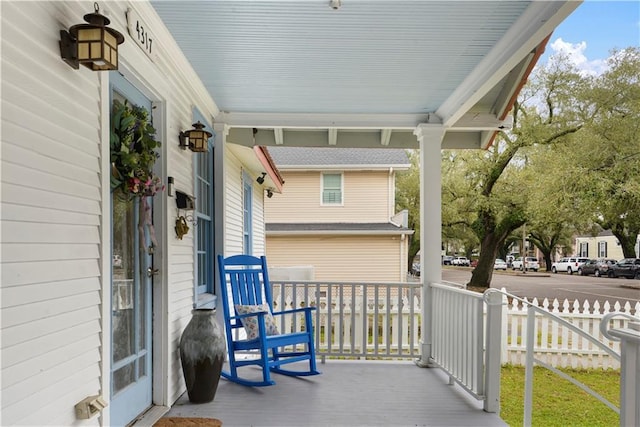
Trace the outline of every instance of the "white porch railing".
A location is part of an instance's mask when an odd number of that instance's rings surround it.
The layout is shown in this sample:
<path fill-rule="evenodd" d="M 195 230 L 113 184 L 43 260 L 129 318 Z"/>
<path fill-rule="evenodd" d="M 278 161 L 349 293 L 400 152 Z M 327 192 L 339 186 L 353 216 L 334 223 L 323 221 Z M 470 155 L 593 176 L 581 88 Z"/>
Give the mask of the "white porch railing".
<path fill-rule="evenodd" d="M 605 316 L 601 323 L 600 329 L 603 334 L 613 340 L 621 341 L 621 373 L 620 396 L 620 426 L 640 426 L 640 321 L 629 322 L 626 328 L 608 329 L 611 320 L 615 317 L 622 315 L 619 313 L 612 313 Z M 631 318 L 631 316 L 621 314 L 625 317 Z"/>
<path fill-rule="evenodd" d="M 438 366 L 448 373 L 451 382 L 456 382 L 473 396 L 484 401 L 484 409 L 488 412 L 499 412 L 500 358 L 501 350 L 502 312 L 501 297 L 494 298 L 494 303 L 485 307 L 484 295 L 447 285 L 431 283 L 432 311 L 432 329 L 431 336 L 432 352 L 430 363 Z"/>
<path fill-rule="evenodd" d="M 413 282 L 384 283 L 350 282 L 271 281 L 275 311 L 310 305 L 318 307 L 315 312 L 316 352 L 323 360 L 327 357 L 377 359 L 419 358 L 421 314 L 420 295 L 422 284 Z M 446 371 L 451 382 L 457 382 L 474 397 L 485 400 L 485 411 L 496 412 L 499 407 L 501 305 L 497 304 L 487 311 L 487 321 L 493 325 L 489 328 L 484 327 L 484 305 L 483 295 L 456 287 L 441 284 L 432 286 L 434 295 L 432 339 L 433 357 L 430 362 Z M 304 326 L 300 316 L 283 316 L 278 327 L 283 331 L 295 331 Z M 493 331 L 488 335 L 484 334 L 486 329 Z"/>
<path fill-rule="evenodd" d="M 531 426 L 533 403 L 533 369 L 534 363 L 547 369 L 577 386 L 600 401 L 620 415 L 620 426 L 632 425 L 636 426 L 640 420 L 640 405 L 638 401 L 640 382 L 640 359 L 639 355 L 640 343 L 640 328 L 631 327 L 638 319 L 630 314 L 616 312 L 607 314 L 602 318 L 599 328 L 602 334 L 612 342 L 616 340 L 622 340 L 622 356 L 592 334 L 569 322 L 558 315 L 502 290 L 490 289 L 485 292 L 485 297 L 489 297 L 493 294 L 502 296 L 502 301 L 494 300 L 488 301 L 490 306 L 494 304 L 505 304 L 507 297 L 520 302 L 526 307 L 526 323 L 522 325 L 522 337 L 525 344 L 525 389 L 523 426 Z M 574 340 L 585 340 L 618 361 L 622 361 L 621 378 L 621 394 L 620 409 L 586 385 L 563 372 L 535 357 L 537 346 L 546 343 L 547 333 L 550 323 L 556 324 L 572 333 Z M 608 330 L 616 317 L 623 318 L 630 328 Z"/>
<path fill-rule="evenodd" d="M 621 414 L 621 426 L 640 424 L 640 327 L 633 324 L 637 318 L 639 305 L 635 306 L 636 318 L 630 314 L 631 308 L 625 306 L 626 313 L 599 313 L 599 306 L 591 313 L 580 312 L 576 305 L 562 314 L 557 303 L 542 302 L 543 307 L 496 289 L 480 294 L 446 284 L 431 284 L 431 356 L 429 363 L 446 371 L 451 381 L 459 384 L 472 395 L 483 400 L 485 411 L 495 412 L 499 410 L 500 361 L 521 361 L 526 367 L 525 425 L 530 425 L 532 402 L 532 367 L 534 362 L 566 378 L 554 365 L 563 366 L 568 353 L 571 366 L 575 366 L 575 357 L 598 359 L 601 367 L 621 367 L 621 403 L 619 409 L 574 380 L 567 378 Z M 311 305 L 317 307 L 314 320 L 317 353 L 323 360 L 327 357 L 374 359 L 418 358 L 421 338 L 421 283 L 404 283 L 272 281 L 275 310 Z M 278 325 L 282 331 L 295 331 L 305 327 L 302 317 L 284 316 Z M 507 295 L 512 301 L 511 307 L 507 307 Z M 543 359 L 550 353 L 551 360 Z M 605 304 L 605 311 L 611 307 Z"/>
<path fill-rule="evenodd" d="M 420 294 L 421 284 L 401 282 L 394 283 L 348 282 L 272 281 L 274 310 L 282 310 L 309 305 L 318 307 L 314 313 L 315 319 L 316 353 L 323 359 L 328 356 L 333 357 L 374 359 L 387 358 L 415 358 L 419 357 Z M 295 331 L 302 327 L 304 321 L 298 316 L 281 316 L 279 328 L 284 331 Z"/>

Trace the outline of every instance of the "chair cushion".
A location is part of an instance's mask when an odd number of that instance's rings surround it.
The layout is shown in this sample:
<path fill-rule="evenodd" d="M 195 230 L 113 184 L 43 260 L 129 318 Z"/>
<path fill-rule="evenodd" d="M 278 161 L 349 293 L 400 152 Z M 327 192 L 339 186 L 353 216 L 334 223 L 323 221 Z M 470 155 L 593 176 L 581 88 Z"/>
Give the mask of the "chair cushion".
<path fill-rule="evenodd" d="M 234 305 L 237 314 L 245 314 L 261 312 L 266 312 L 264 317 L 265 323 L 265 327 L 267 335 L 280 335 L 274 319 L 270 311 L 269 305 L 265 303 L 266 304 L 254 305 Z M 251 317 L 242 318 L 241 321 L 247 333 L 247 339 L 254 339 L 259 336 L 258 321 L 258 316 L 249 316 Z"/>

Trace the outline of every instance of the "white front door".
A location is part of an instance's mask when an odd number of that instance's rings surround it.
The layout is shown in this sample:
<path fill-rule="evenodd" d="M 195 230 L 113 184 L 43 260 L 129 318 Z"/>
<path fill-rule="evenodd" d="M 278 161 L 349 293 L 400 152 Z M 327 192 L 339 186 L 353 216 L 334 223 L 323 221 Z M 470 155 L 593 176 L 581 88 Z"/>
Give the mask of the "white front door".
<path fill-rule="evenodd" d="M 153 201 L 153 197 L 127 197 L 119 189 L 112 191 L 111 204 L 112 221 L 111 236 L 112 269 L 111 340 L 111 383 L 110 426 L 125 426 L 152 405 L 152 332 L 151 328 L 152 316 L 152 248 L 149 237 L 148 220 Z M 110 78 L 112 83 L 111 98 L 122 102 L 126 99 L 130 103 L 146 108 L 151 116 L 151 102 L 139 91 L 117 72 L 112 72 Z"/>

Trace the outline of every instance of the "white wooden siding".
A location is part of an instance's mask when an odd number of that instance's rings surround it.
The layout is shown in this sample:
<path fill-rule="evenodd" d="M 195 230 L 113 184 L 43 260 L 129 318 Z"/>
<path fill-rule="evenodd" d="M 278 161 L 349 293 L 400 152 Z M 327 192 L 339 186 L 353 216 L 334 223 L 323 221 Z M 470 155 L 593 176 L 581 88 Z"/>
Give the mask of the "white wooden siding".
<path fill-rule="evenodd" d="M 391 216 L 389 213 L 394 205 L 393 195 L 389 191 L 389 182 L 391 178 L 388 171 L 345 171 L 343 179 L 343 204 L 338 206 L 326 205 L 321 205 L 321 172 L 317 171 L 309 172 L 282 172 L 285 183 L 283 194 L 276 194 L 270 199 L 265 200 L 266 223 L 342 222 L 378 222 L 388 222 Z"/>
<path fill-rule="evenodd" d="M 401 251 L 402 242 L 399 236 L 303 236 L 297 237 L 271 236 L 267 237 L 266 253 L 270 267 L 287 267 L 314 266 L 315 280 L 338 281 L 373 281 L 380 282 L 389 281 L 393 282 L 406 279 L 403 268 L 398 261 Z"/>
<path fill-rule="evenodd" d="M 60 60 L 56 40 L 61 25 L 49 15 L 59 13 L 61 5 L 38 3 L 5 2 L 2 6 L 3 51 L 2 56 L 2 255 L 2 412 L 1 425 L 24 424 L 41 425 L 59 423 L 70 425 L 75 422 L 72 404 L 100 390 L 100 335 L 101 331 L 100 300 L 100 249 L 99 110 L 96 102 L 99 98 L 99 74 L 87 72 L 74 72 Z M 37 19 L 40 25 L 33 25 L 32 19 Z"/>
<path fill-rule="evenodd" d="M 238 158 L 233 155 L 229 150 L 225 150 L 225 173 L 226 177 L 225 181 L 226 185 L 225 192 L 225 244 L 224 251 L 226 256 L 243 253 L 243 215 L 242 211 L 243 201 L 242 174 L 242 166 Z"/>
<path fill-rule="evenodd" d="M 108 178 L 102 177 L 103 156 L 108 156 L 109 144 L 100 144 L 108 119 L 101 116 L 108 101 L 104 96 L 109 74 L 71 68 L 59 58 L 59 30 L 82 22 L 83 15 L 93 11 L 93 2 L 3 2 L 2 7 L 2 198 L 2 394 L 1 424 L 76 425 L 73 405 L 87 396 L 103 392 L 108 400 L 108 380 L 101 376 L 108 372 L 108 320 L 101 316 L 108 313 L 110 276 L 101 272 L 103 265 L 108 265 L 109 243 L 102 241 L 109 216 L 109 200 L 102 200 Z M 112 2 L 100 5 L 115 29 L 125 34 L 126 42 L 120 46 L 120 72 L 154 102 L 153 121 L 162 144 L 162 157 L 157 173 L 174 178 L 174 188 L 193 195 L 193 159 L 197 154 L 178 148 L 178 132 L 191 128 L 195 106 L 211 121 L 216 107 L 148 2 Z M 155 227 L 161 242 L 164 265 L 157 265 L 162 275 L 154 289 L 160 290 L 167 311 L 157 316 L 169 335 L 155 343 L 157 354 L 166 354 L 166 365 L 153 371 L 167 377 L 160 392 L 154 391 L 154 403 L 170 405 L 185 391 L 178 353 L 180 335 L 189 320 L 193 301 L 194 277 L 194 228 L 180 241 L 173 230 L 178 213 L 174 201 L 163 192 L 156 197 L 157 206 L 167 209 Z M 158 55 L 152 63 L 127 35 L 125 10 L 133 6 L 153 27 Z M 99 425 L 97 417 L 81 425 Z"/>

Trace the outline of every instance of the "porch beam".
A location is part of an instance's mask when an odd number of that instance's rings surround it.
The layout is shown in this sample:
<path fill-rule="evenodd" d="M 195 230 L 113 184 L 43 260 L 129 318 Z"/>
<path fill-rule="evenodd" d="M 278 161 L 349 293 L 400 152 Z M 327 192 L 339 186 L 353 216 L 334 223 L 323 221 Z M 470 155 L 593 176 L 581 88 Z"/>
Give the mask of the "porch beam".
<path fill-rule="evenodd" d="M 427 367 L 431 365 L 432 345 L 432 307 L 433 303 L 431 283 L 438 283 L 442 282 L 441 256 L 441 147 L 445 132 L 445 128 L 440 125 L 421 124 L 415 131 L 420 147 L 420 217 L 421 267 L 422 293 L 421 358 L 416 362 L 418 366 Z"/>
<path fill-rule="evenodd" d="M 326 129 L 330 128 L 351 129 L 373 129 L 378 130 L 382 128 L 413 130 L 421 123 L 427 123 L 431 120 L 438 120 L 435 115 L 426 113 L 422 114 L 344 114 L 322 113 L 262 113 L 240 112 L 225 112 L 216 117 L 216 121 L 223 121 L 232 127 L 267 128 L 274 128 L 278 127 L 294 129 Z"/>
<path fill-rule="evenodd" d="M 339 133 L 337 128 L 304 130 L 300 129 L 283 129 L 281 137 L 274 129 L 258 128 L 254 136 L 252 128 L 231 128 L 226 140 L 232 143 L 250 147 L 255 145 L 266 146 L 283 145 L 303 147 L 324 147 L 328 145 L 340 147 L 363 148 L 380 147 L 381 141 L 380 131 L 368 130 L 352 130 Z M 402 130 L 390 133 L 388 146 L 394 148 L 418 149 L 418 141 L 412 130 L 407 132 Z"/>
<path fill-rule="evenodd" d="M 501 120 L 494 114 L 479 114 L 465 114 L 453 127 L 454 129 L 463 131 L 478 130 L 502 130 L 511 129 L 513 125 L 513 116 L 509 115 L 505 119 Z"/>

